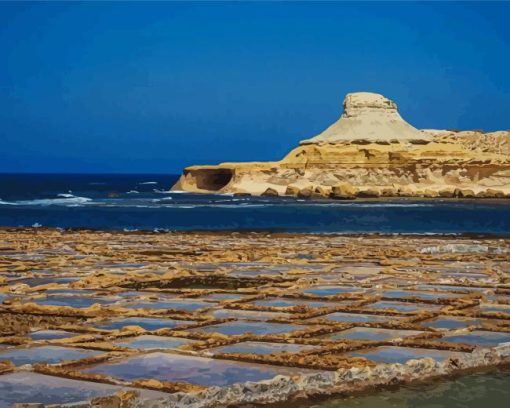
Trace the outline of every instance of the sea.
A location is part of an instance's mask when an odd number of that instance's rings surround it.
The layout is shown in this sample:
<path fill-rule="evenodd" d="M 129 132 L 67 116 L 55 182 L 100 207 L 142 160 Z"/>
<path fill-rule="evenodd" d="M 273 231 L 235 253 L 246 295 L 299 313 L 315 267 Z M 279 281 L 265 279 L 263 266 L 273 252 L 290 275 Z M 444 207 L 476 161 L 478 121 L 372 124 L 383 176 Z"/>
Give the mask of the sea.
<path fill-rule="evenodd" d="M 79 228 L 115 230 L 187 231 L 196 230 L 227 231 L 255 231 L 309 233 L 364 234 L 368 233 L 391 234 L 470 234 L 508 236 L 510 231 L 510 205 L 507 200 L 453 200 L 373 199 L 349 201 L 327 200 L 308 200 L 286 197 L 262 197 L 238 196 L 231 194 L 196 194 L 170 190 L 179 175 L 149 174 L 0 174 L 0 226 Z"/>

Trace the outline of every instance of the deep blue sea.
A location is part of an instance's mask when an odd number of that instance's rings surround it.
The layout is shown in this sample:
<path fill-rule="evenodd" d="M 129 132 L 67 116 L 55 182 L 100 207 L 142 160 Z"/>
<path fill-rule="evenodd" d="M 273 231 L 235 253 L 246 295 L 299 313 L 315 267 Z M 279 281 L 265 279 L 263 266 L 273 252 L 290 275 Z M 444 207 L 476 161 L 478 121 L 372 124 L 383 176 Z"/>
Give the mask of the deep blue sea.
<path fill-rule="evenodd" d="M 96 174 L 92 175 L 8 174 L 0 174 L 0 226 L 37 226 L 71 228 L 163 230 L 226 230 L 279 231 L 326 233 L 400 233 L 463 234 L 468 233 L 510 235 L 510 200 L 463 201 L 450 199 L 430 201 L 396 200 L 336 201 L 331 200 L 309 201 L 290 198 L 238 197 L 231 195 L 205 195 L 168 191 L 177 179 L 178 175 L 116 175 Z"/>

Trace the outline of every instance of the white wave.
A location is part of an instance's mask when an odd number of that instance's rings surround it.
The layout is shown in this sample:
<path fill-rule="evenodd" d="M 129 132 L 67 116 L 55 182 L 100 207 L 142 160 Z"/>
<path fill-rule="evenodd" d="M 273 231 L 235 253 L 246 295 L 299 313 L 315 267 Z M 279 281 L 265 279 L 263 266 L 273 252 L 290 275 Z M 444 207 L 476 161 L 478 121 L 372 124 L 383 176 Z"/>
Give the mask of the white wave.
<path fill-rule="evenodd" d="M 139 191 L 135 190 L 131 190 L 126 193 L 127 194 L 139 194 Z"/>
<path fill-rule="evenodd" d="M 163 198 L 153 199 L 152 202 L 164 202 L 173 200 L 173 198 L 171 197 L 165 197 Z"/>
<path fill-rule="evenodd" d="M 21 206 L 29 205 L 38 206 L 49 206 L 53 205 L 74 206 L 78 206 L 83 205 L 93 200 L 86 197 L 75 196 L 71 194 L 59 194 L 58 197 L 60 198 L 42 199 L 26 200 L 22 200 L 11 202 L 0 202 L 2 204 Z"/>
<path fill-rule="evenodd" d="M 354 202 L 348 203 L 328 202 L 326 203 L 310 203 L 310 205 L 320 206 L 325 207 L 342 207 L 365 208 L 401 208 L 424 207 L 433 207 L 435 204 L 415 203 L 412 204 L 408 203 L 407 204 L 401 203 L 366 203 Z"/>
<path fill-rule="evenodd" d="M 142 182 L 136 184 L 138 185 L 154 185 L 159 183 L 155 181 L 146 181 L 148 182 Z"/>
<path fill-rule="evenodd" d="M 73 194 L 69 193 L 60 193 L 62 194 L 58 194 L 57 196 L 63 198 L 74 198 L 75 196 Z"/>

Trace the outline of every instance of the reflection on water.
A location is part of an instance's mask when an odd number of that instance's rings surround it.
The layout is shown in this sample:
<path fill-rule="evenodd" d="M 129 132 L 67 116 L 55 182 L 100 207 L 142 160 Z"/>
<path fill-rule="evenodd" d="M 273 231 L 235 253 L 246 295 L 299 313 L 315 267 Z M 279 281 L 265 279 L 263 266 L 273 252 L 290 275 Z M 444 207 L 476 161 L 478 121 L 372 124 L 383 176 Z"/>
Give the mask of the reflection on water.
<path fill-rule="evenodd" d="M 346 354 L 347 356 L 356 357 L 363 357 L 371 360 L 375 362 L 388 363 L 398 363 L 403 364 L 412 359 L 432 358 L 437 361 L 442 361 L 449 358 L 453 358 L 462 354 L 457 352 L 429 349 L 389 346 L 376 347 L 378 348 L 353 351 Z"/>
<path fill-rule="evenodd" d="M 97 328 L 109 330 L 113 330 L 120 329 L 126 326 L 139 326 L 146 330 L 157 330 L 163 328 L 167 328 L 171 329 L 180 325 L 184 325 L 192 323 L 191 321 L 166 319 L 150 318 L 133 317 L 129 318 L 125 318 L 111 321 L 110 322 L 98 325 Z"/>
<path fill-rule="evenodd" d="M 247 341 L 239 343 L 208 350 L 214 353 L 249 353 L 260 354 L 262 355 L 283 352 L 295 353 L 307 349 L 314 348 L 314 346 L 310 346 L 297 344 L 273 343 Z"/>
<path fill-rule="evenodd" d="M 454 334 L 445 336 L 443 340 L 450 342 L 465 343 L 475 345 L 479 345 L 487 347 L 492 347 L 502 343 L 510 342 L 510 333 L 494 332 L 480 330 L 476 330 L 471 332 L 463 334 Z"/>
<path fill-rule="evenodd" d="M 372 395 L 333 399 L 321 403 L 293 405 L 293 408 L 388 408 L 476 408 L 484 407 L 499 408 L 507 407 L 510 394 L 510 369 L 506 368 L 490 373 L 469 375 L 453 380 L 443 380 L 439 382 L 426 385 L 422 384 L 411 386 L 402 387 L 396 390 L 379 392 Z"/>
<path fill-rule="evenodd" d="M 53 364 L 68 360 L 76 360 L 101 354 L 99 351 L 55 346 L 43 346 L 41 347 L 9 349 L 0 353 L 0 360 L 8 360 L 18 366 L 20 365 L 40 363 Z"/>
<path fill-rule="evenodd" d="M 133 357 L 117 362 L 107 363 L 86 370 L 84 372 L 104 374 L 126 380 L 133 380 L 141 378 L 154 378 L 162 381 L 179 382 L 188 382 L 194 384 L 223 386 L 246 381 L 258 381 L 270 379 L 279 374 L 286 375 L 302 372 L 313 372 L 312 370 L 289 368 L 260 364 L 251 364 L 221 360 L 162 353 L 157 352 L 142 356 Z"/>
<path fill-rule="evenodd" d="M 122 389 L 127 390 L 133 390 L 130 388 L 84 381 L 80 381 L 32 373 L 19 372 L 0 376 L 0 407 L 9 407 L 16 403 L 31 403 L 54 404 L 73 403 L 94 397 L 112 394 Z M 143 396 L 149 398 L 157 398 L 166 395 L 157 391 L 143 390 L 139 390 Z M 83 406 L 83 404 L 78 404 L 75 406 Z"/>
<path fill-rule="evenodd" d="M 305 328 L 304 326 L 298 325 L 275 323 L 265 323 L 236 321 L 234 322 L 228 322 L 215 325 L 207 326 L 191 330 L 194 331 L 201 331 L 211 333 L 220 333 L 226 335 L 239 335 L 247 333 L 251 333 L 257 335 L 286 333 Z"/>

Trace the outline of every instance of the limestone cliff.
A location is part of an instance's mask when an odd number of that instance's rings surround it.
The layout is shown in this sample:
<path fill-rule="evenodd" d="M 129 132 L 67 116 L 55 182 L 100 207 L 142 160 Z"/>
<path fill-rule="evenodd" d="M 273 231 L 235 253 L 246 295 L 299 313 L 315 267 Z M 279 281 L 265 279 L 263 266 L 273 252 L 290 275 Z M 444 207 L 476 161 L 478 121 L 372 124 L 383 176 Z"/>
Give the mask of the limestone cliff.
<path fill-rule="evenodd" d="M 187 168 L 172 189 L 196 192 L 223 192 L 259 195 L 297 195 L 301 197 L 321 197 L 344 198 L 389 196 L 422 197 L 510 197 L 510 131 L 486 133 L 478 131 L 463 132 L 442 130 L 418 130 L 402 119 L 394 102 L 381 95 L 364 92 L 349 94 L 345 97 L 342 114 L 339 120 L 315 137 L 303 141 L 279 162 L 228 163 L 212 166 L 192 166 Z"/>

